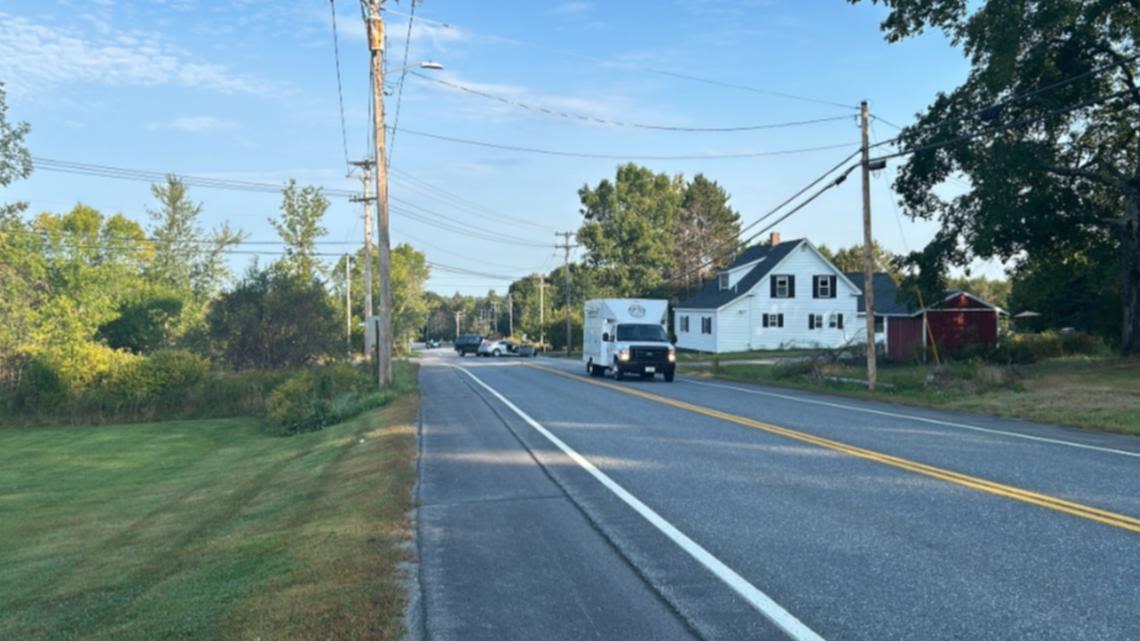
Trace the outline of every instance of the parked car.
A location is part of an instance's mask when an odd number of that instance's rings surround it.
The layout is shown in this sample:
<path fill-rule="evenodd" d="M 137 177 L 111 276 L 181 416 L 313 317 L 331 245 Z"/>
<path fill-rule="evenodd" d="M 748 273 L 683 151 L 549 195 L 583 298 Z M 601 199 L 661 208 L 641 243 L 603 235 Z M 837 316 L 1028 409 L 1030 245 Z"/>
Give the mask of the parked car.
<path fill-rule="evenodd" d="M 477 352 L 477 356 L 488 357 L 499 357 L 510 353 L 510 342 L 500 339 L 498 340 L 484 339 L 479 346 Z"/>
<path fill-rule="evenodd" d="M 480 347 L 484 340 L 482 336 L 478 335 L 461 335 L 455 340 L 454 347 L 455 351 L 462 357 L 468 354 L 477 354 Z"/>
<path fill-rule="evenodd" d="M 525 344 L 515 345 L 514 354 L 520 357 L 533 357 L 537 356 L 537 349 L 532 345 Z"/>
<path fill-rule="evenodd" d="M 434 349 L 440 347 L 440 342 L 435 339 L 428 339 L 425 346 L 429 349 Z"/>

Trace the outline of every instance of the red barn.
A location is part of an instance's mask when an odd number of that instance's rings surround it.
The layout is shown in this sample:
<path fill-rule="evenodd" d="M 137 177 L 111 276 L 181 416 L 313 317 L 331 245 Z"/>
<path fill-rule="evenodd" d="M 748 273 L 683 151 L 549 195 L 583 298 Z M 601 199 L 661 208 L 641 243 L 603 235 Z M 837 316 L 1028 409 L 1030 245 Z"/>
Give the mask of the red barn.
<path fill-rule="evenodd" d="M 950 350 L 964 344 L 993 345 L 998 342 L 998 317 L 1005 312 L 998 307 L 970 293 L 956 290 L 948 291 L 943 299 L 923 309 L 918 309 L 913 300 L 901 299 L 895 281 L 887 273 L 876 273 L 874 281 L 876 340 L 885 344 L 888 359 L 896 361 L 909 361 L 917 358 L 925 359 L 931 338 L 942 349 Z M 858 287 L 863 288 L 862 274 L 848 274 Z M 860 315 L 864 313 L 863 297 L 857 302 Z"/>

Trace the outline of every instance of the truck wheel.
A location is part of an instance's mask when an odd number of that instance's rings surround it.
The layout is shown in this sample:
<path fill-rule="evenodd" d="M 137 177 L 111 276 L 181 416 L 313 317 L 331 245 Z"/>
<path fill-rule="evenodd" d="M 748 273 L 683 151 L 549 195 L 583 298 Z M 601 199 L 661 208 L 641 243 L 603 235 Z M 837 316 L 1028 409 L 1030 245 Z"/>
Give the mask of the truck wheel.
<path fill-rule="evenodd" d="M 624 374 L 618 365 L 617 361 L 615 360 L 613 371 L 613 376 L 616 381 L 622 381 L 624 378 Z"/>
<path fill-rule="evenodd" d="M 492 352 L 492 356 L 498 358 L 501 354 L 500 350 L 496 349 Z"/>
<path fill-rule="evenodd" d="M 462 351 L 460 351 L 459 354 L 460 358 L 465 357 L 466 353 Z"/>
<path fill-rule="evenodd" d="M 672 382 L 674 381 L 675 373 L 674 371 L 669 371 L 665 373 L 664 374 L 664 378 L 666 382 Z"/>

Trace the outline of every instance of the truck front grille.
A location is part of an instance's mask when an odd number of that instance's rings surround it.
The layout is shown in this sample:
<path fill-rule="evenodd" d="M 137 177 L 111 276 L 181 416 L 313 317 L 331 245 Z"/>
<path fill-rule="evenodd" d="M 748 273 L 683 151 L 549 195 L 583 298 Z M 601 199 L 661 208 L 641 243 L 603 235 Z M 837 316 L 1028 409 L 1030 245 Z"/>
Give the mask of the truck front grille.
<path fill-rule="evenodd" d="M 636 347 L 630 347 L 630 359 L 635 362 L 656 363 L 663 363 L 667 362 L 668 350 L 664 348 Z"/>

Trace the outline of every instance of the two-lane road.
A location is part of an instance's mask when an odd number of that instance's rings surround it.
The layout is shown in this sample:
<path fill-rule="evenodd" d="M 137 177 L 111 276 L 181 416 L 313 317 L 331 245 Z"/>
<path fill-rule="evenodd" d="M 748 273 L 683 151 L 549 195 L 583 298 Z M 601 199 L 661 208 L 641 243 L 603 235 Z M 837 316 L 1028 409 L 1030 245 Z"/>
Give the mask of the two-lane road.
<path fill-rule="evenodd" d="M 429 639 L 645 638 L 768 639 L 1140 639 L 1140 442 L 1132 438 L 877 404 L 761 387 L 696 380 L 615 382 L 587 377 L 577 362 L 460 359 L 438 349 L 420 371 L 424 397 L 418 515 L 422 632 Z"/>

